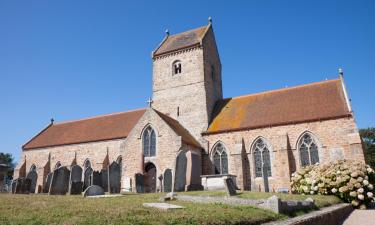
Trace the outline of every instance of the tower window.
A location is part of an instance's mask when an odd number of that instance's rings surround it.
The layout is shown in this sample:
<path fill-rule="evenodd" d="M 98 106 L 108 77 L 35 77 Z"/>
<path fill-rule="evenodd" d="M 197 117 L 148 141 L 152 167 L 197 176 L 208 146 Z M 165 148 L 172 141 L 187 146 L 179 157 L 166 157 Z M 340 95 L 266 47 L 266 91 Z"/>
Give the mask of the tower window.
<path fill-rule="evenodd" d="M 182 67 L 181 62 L 180 60 L 176 60 L 172 65 L 172 73 L 173 75 L 180 74 L 182 71 Z"/>

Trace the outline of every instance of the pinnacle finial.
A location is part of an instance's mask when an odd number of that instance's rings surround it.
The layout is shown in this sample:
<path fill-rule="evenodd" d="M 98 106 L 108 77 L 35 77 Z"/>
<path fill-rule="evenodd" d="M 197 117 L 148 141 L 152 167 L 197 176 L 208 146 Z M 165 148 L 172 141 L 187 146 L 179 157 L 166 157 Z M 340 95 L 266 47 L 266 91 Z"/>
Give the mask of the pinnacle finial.
<path fill-rule="evenodd" d="M 342 76 L 343 76 L 343 70 L 344 69 L 340 68 L 338 70 L 339 75 Z"/>
<path fill-rule="evenodd" d="M 210 17 L 212 16 L 208 17 L 209 24 L 212 24 L 212 17 Z"/>
<path fill-rule="evenodd" d="M 170 33 L 168 29 L 166 29 L 165 32 L 168 37 Z"/>

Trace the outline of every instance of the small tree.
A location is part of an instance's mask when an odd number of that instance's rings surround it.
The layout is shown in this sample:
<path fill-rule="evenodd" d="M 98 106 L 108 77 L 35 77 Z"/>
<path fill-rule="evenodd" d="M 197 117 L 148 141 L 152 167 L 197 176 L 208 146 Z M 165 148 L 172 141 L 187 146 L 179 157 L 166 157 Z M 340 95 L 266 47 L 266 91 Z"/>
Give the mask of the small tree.
<path fill-rule="evenodd" d="M 1 162 L 8 165 L 9 166 L 8 175 L 7 175 L 9 180 L 12 180 L 13 178 L 13 176 L 15 165 L 14 161 L 13 163 L 14 158 L 13 158 L 12 154 L 8 153 L 1 153 L 0 151 L 0 162 Z"/>
<path fill-rule="evenodd" d="M 364 145 L 364 150 L 366 163 L 370 165 L 373 168 L 375 168 L 375 129 L 373 126 L 372 128 L 360 129 L 360 135 L 363 141 Z"/>

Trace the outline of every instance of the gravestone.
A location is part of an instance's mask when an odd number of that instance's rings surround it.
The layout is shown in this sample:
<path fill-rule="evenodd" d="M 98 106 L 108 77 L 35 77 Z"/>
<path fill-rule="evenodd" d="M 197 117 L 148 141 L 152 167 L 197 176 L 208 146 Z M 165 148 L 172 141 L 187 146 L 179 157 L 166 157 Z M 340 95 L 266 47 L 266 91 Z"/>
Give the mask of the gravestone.
<path fill-rule="evenodd" d="M 187 158 L 184 152 L 183 152 L 179 154 L 176 161 L 176 169 L 174 191 L 185 191 L 186 179 L 187 160 Z"/>
<path fill-rule="evenodd" d="M 231 178 L 224 178 L 224 185 L 228 196 L 233 196 L 237 194 L 236 191 L 236 186 Z"/>
<path fill-rule="evenodd" d="M 132 190 L 132 181 L 130 177 L 125 177 L 124 180 L 124 185 L 123 189 L 127 192 L 131 192 Z"/>
<path fill-rule="evenodd" d="M 109 192 L 112 193 L 120 193 L 121 183 L 121 171 L 120 164 L 119 164 L 116 162 L 112 162 L 110 166 L 109 167 L 108 173 L 109 179 Z"/>
<path fill-rule="evenodd" d="M 84 172 L 84 174 L 83 189 L 85 190 L 90 186 L 92 185 L 92 179 L 93 169 L 91 167 L 87 167 Z"/>
<path fill-rule="evenodd" d="M 71 167 L 70 180 L 69 194 L 74 195 L 81 194 L 83 185 L 82 178 L 82 169 L 79 165 L 75 165 Z"/>
<path fill-rule="evenodd" d="M 143 203 L 143 206 L 146 207 L 150 207 L 159 209 L 163 210 L 167 210 L 182 209 L 186 207 L 171 204 L 165 203 Z"/>
<path fill-rule="evenodd" d="M 163 179 L 164 185 L 164 192 L 171 192 L 172 190 L 172 170 L 170 169 L 166 169 L 164 173 L 164 181 Z"/>
<path fill-rule="evenodd" d="M 104 191 L 107 192 L 108 192 L 108 170 L 104 169 L 102 169 L 101 172 L 101 184 L 103 185 L 101 185 Z"/>
<path fill-rule="evenodd" d="M 68 192 L 69 186 L 70 171 L 69 171 L 65 165 L 54 170 L 53 174 L 50 188 L 49 193 L 51 195 L 64 195 Z"/>
<path fill-rule="evenodd" d="M 17 179 L 16 179 L 12 181 L 12 194 L 15 194 L 16 187 L 17 183 Z"/>
<path fill-rule="evenodd" d="M 143 174 L 138 173 L 135 175 L 136 191 L 138 193 L 144 193 L 144 178 Z"/>
<path fill-rule="evenodd" d="M 83 197 L 94 196 L 99 195 L 103 195 L 105 194 L 103 189 L 101 189 L 103 188 L 97 185 L 92 185 L 90 186 L 85 190 L 83 194 L 85 196 Z"/>
<path fill-rule="evenodd" d="M 28 178 L 22 178 L 21 181 L 21 192 L 19 193 L 25 194 L 29 194 L 30 192 L 31 184 L 31 180 Z"/>
<path fill-rule="evenodd" d="M 37 171 L 31 171 L 27 174 L 26 178 L 29 179 L 30 179 L 30 187 L 28 191 L 30 192 L 28 193 L 35 193 L 36 188 L 37 184 L 37 180 L 38 176 L 36 172 Z"/>
<path fill-rule="evenodd" d="M 52 180 L 53 172 L 49 172 L 51 173 L 48 173 L 45 184 L 44 185 L 43 189 L 43 193 L 48 193 L 50 188 L 51 180 Z"/>
<path fill-rule="evenodd" d="M 101 187 L 102 187 L 102 180 L 101 173 L 98 171 L 93 171 L 92 178 L 92 183 L 93 185 L 97 185 Z"/>

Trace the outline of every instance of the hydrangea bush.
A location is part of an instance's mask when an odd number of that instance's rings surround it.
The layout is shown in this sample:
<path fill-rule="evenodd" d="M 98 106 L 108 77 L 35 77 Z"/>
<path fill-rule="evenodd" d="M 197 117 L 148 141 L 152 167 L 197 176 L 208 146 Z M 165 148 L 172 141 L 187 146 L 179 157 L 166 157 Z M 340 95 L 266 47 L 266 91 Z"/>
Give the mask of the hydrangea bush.
<path fill-rule="evenodd" d="M 320 165 L 318 164 L 306 167 L 292 174 L 291 184 L 293 193 L 308 194 L 335 195 L 347 202 L 350 202 L 355 208 L 366 209 L 370 202 L 374 200 L 374 194 L 375 174 L 373 169 L 368 165 L 362 162 L 346 160 L 341 160 L 328 164 Z"/>

